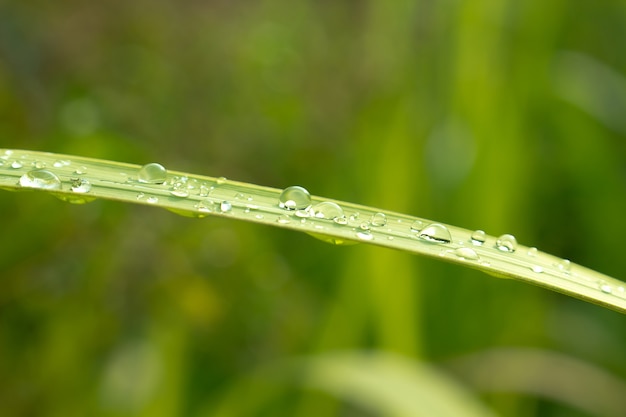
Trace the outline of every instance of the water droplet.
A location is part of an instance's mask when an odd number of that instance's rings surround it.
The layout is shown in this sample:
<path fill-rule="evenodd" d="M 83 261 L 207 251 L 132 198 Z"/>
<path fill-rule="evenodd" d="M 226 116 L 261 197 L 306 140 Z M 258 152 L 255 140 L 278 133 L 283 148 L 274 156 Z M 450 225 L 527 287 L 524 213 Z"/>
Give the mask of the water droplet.
<path fill-rule="evenodd" d="M 609 284 L 605 283 L 601 283 L 599 288 L 603 293 L 610 294 L 613 292 L 613 289 Z"/>
<path fill-rule="evenodd" d="M 537 265 L 533 265 L 531 268 L 532 271 L 536 273 L 543 273 L 544 271 L 544 270 L 541 266 Z"/>
<path fill-rule="evenodd" d="M 210 213 L 211 211 L 210 207 L 204 202 L 201 201 L 194 205 L 194 206 L 197 210 L 198 211 L 202 213 Z"/>
<path fill-rule="evenodd" d="M 375 227 L 381 227 L 386 225 L 387 221 L 386 215 L 383 213 L 378 212 L 372 215 L 370 220 L 370 224 Z"/>
<path fill-rule="evenodd" d="M 172 189 L 170 192 L 170 194 L 176 197 L 183 198 L 185 198 L 189 196 L 189 193 L 184 189 Z"/>
<path fill-rule="evenodd" d="M 290 216 L 283 214 L 276 219 L 277 223 L 282 224 L 288 224 L 292 221 L 291 220 Z"/>
<path fill-rule="evenodd" d="M 317 218 L 334 220 L 334 219 L 342 217 L 345 218 L 343 210 L 337 203 L 325 201 L 317 204 L 310 209 L 311 215 Z"/>
<path fill-rule="evenodd" d="M 226 183 L 227 182 L 227 178 L 222 176 L 216 179 L 216 183 L 219 185 L 222 185 Z"/>
<path fill-rule="evenodd" d="M 54 167 L 59 168 L 68 166 L 72 163 L 68 160 L 58 160 L 53 163 L 53 165 Z"/>
<path fill-rule="evenodd" d="M 23 164 L 19 161 L 15 160 L 17 161 L 13 161 L 10 166 L 14 169 L 19 169 L 23 167 Z"/>
<path fill-rule="evenodd" d="M 373 236 L 369 231 L 363 231 L 361 232 L 357 232 L 356 235 L 359 239 L 369 241 L 373 240 L 374 237 Z"/>
<path fill-rule="evenodd" d="M 146 201 L 151 204 L 155 204 L 159 202 L 158 197 L 154 196 L 150 196 L 152 197 L 149 197 Z"/>
<path fill-rule="evenodd" d="M 569 274 L 571 269 L 571 261 L 567 259 L 563 259 L 557 264 L 557 268 L 561 271 L 566 274 Z"/>
<path fill-rule="evenodd" d="M 368 222 L 362 222 L 359 226 L 360 229 L 365 231 L 369 231 L 370 229 L 370 223 Z"/>
<path fill-rule="evenodd" d="M 360 214 L 358 212 L 354 212 L 349 217 L 349 221 L 351 222 L 355 222 L 359 220 Z"/>
<path fill-rule="evenodd" d="M 475 250 L 474 250 L 470 248 L 462 247 L 455 250 L 454 249 L 454 253 L 457 257 L 468 260 L 477 260 L 479 259 L 479 255 L 477 254 Z"/>
<path fill-rule="evenodd" d="M 535 257 L 537 256 L 538 250 L 536 247 L 530 247 L 527 252 L 527 255 L 530 257 Z"/>
<path fill-rule="evenodd" d="M 32 164 L 32 166 L 38 169 L 42 169 L 46 167 L 46 163 L 42 161 L 34 161 Z"/>
<path fill-rule="evenodd" d="M 623 286 L 619 286 L 618 289 L 619 292 L 623 293 L 625 292 L 625 288 Z"/>
<path fill-rule="evenodd" d="M 342 225 L 346 225 L 348 222 L 348 220 L 344 214 L 343 216 L 337 217 L 332 220 L 337 224 Z"/>
<path fill-rule="evenodd" d="M 310 217 L 311 214 L 309 210 L 305 209 L 301 210 L 296 210 L 295 213 L 296 216 L 302 218 L 303 220 L 309 217 Z"/>
<path fill-rule="evenodd" d="M 209 188 L 206 184 L 202 184 L 199 189 L 199 196 L 202 197 L 207 197 L 209 194 L 210 189 Z"/>
<path fill-rule="evenodd" d="M 499 250 L 503 252 L 508 252 L 513 253 L 517 248 L 517 243 L 516 239 L 513 235 L 507 234 L 502 234 L 496 241 L 495 247 Z"/>
<path fill-rule="evenodd" d="M 290 186 L 283 190 L 279 197 L 279 206 L 284 209 L 291 210 L 304 209 L 311 205 L 311 197 L 309 193 L 305 188 L 298 186 Z"/>
<path fill-rule="evenodd" d="M 222 201 L 220 205 L 220 210 L 222 213 L 226 213 L 231 211 L 232 209 L 232 204 L 228 201 Z"/>
<path fill-rule="evenodd" d="M 87 170 L 88 169 L 84 166 L 80 166 L 73 172 L 78 175 L 82 175 L 86 174 Z"/>
<path fill-rule="evenodd" d="M 424 222 L 423 222 L 420 220 L 417 220 L 413 221 L 410 227 L 410 230 L 414 232 L 420 232 L 424 226 Z"/>
<path fill-rule="evenodd" d="M 138 173 L 138 181 L 143 183 L 158 184 L 163 184 L 166 180 L 167 174 L 167 170 L 161 165 L 157 163 L 150 163 L 141 167 Z"/>
<path fill-rule="evenodd" d="M 71 191 L 72 191 L 76 193 L 88 193 L 91 189 L 91 184 L 88 180 L 79 178 L 72 178 L 70 179 L 71 183 Z"/>
<path fill-rule="evenodd" d="M 486 233 L 482 230 L 477 230 L 472 233 L 472 234 L 470 239 L 471 243 L 477 246 L 479 246 L 483 245 L 486 239 Z"/>
<path fill-rule="evenodd" d="M 32 170 L 23 175 L 19 180 L 19 184 L 23 187 L 32 188 L 52 190 L 61 190 L 61 182 L 59 178 L 53 173 L 49 171 L 45 170 Z"/>
<path fill-rule="evenodd" d="M 262 214 L 259 214 L 255 215 L 255 218 L 260 220 L 261 219 L 265 218 L 264 217 Z"/>
<path fill-rule="evenodd" d="M 443 225 L 435 223 L 429 225 L 421 231 L 418 237 L 423 240 L 433 243 L 447 243 L 451 242 L 451 236 L 449 230 Z"/>

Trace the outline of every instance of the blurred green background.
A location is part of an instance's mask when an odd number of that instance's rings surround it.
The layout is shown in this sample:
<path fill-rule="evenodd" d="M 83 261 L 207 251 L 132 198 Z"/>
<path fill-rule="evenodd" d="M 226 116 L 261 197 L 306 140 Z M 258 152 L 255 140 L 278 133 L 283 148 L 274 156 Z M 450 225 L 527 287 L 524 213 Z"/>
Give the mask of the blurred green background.
<path fill-rule="evenodd" d="M 223 1 L 110 0 L 105 2 L 4 0 L 0 4 L 0 147 L 49 151 L 138 163 L 158 161 L 168 168 L 278 187 L 299 184 L 315 194 L 417 215 L 492 234 L 512 233 L 522 242 L 624 280 L 626 220 L 626 3 L 621 0 L 579 1 Z M 279 383 L 262 380 L 251 389 L 241 383 L 259 370 L 297 358 L 322 358 L 330 352 L 386 352 L 433 367 L 502 416 L 617 416 L 625 414 L 626 316 L 552 292 L 408 254 L 362 245 L 336 248 L 302 234 L 222 219 L 191 220 L 157 209 L 102 201 L 75 207 L 38 193 L 1 194 L 0 401 L 3 416 L 197 416 L 226 415 L 244 402 L 251 409 L 238 415 L 279 416 L 393 416 L 391 409 L 370 407 L 359 390 L 352 396 L 337 395 L 334 379 L 301 388 L 297 376 Z M 394 379 L 380 378 L 380 387 L 394 387 Z"/>

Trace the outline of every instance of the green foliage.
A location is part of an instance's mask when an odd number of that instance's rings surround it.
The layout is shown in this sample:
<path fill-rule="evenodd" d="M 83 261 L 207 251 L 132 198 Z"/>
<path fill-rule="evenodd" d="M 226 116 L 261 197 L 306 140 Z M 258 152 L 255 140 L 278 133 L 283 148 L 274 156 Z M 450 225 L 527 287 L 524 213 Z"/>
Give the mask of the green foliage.
<path fill-rule="evenodd" d="M 60 2 L 4 0 L 0 5 L 0 146 L 141 163 L 158 161 L 167 167 L 277 187 L 302 184 L 312 193 L 488 232 L 492 237 L 510 233 L 541 250 L 623 279 L 626 196 L 624 189 L 623 87 L 626 62 L 623 45 L 626 14 L 624 1 L 573 2 L 450 2 L 224 1 L 192 2 L 154 1 Z M 516 417 L 611 416 L 622 409 L 626 316 L 586 302 L 512 280 L 495 279 L 476 270 L 369 244 L 333 247 L 303 234 L 215 215 L 203 220 L 186 218 L 149 207 L 96 200 L 83 207 L 65 204 L 44 193 L 0 193 L 1 237 L 0 272 L 0 402 L 3 414 L 29 416 L 205 416 L 230 399 L 244 401 L 258 394 L 260 404 L 253 416 L 371 416 L 381 413 L 330 385 L 307 388 L 303 381 L 247 384 L 248 377 L 298 358 L 329 358 L 338 350 L 351 354 L 397 355 L 451 378 L 497 414 Z M 532 348 L 536 355 L 514 354 L 517 348 Z"/>

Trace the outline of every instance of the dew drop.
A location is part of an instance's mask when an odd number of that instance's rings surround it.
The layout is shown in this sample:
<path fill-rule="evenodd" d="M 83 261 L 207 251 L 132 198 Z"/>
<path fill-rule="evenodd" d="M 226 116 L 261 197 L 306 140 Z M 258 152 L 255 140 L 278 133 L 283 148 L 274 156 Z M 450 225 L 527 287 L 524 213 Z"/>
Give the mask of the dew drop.
<path fill-rule="evenodd" d="M 368 231 L 360 231 L 362 232 L 357 232 L 356 235 L 359 239 L 367 241 L 369 241 L 373 240 L 373 235 Z"/>
<path fill-rule="evenodd" d="M 72 192 L 79 193 L 88 193 L 91 189 L 91 184 L 88 180 L 79 178 L 72 178 L 70 179 L 71 183 L 70 188 Z"/>
<path fill-rule="evenodd" d="M 337 203 L 325 201 L 317 204 L 310 209 L 311 216 L 318 218 L 325 219 L 329 219 L 333 220 L 341 217 L 345 218 L 343 210 Z"/>
<path fill-rule="evenodd" d="M 310 217 L 311 214 L 309 210 L 305 209 L 301 209 L 303 210 L 296 210 L 295 213 L 296 216 L 302 218 L 304 222 L 306 218 Z"/>
<path fill-rule="evenodd" d="M 604 283 L 601 283 L 599 288 L 603 293 L 610 294 L 613 292 L 613 288 L 608 284 Z"/>
<path fill-rule="evenodd" d="M 59 168 L 68 166 L 72 163 L 68 160 L 56 160 L 53 164 L 54 167 Z"/>
<path fill-rule="evenodd" d="M 477 230 L 472 233 L 472 234 L 470 238 L 471 243 L 474 245 L 479 246 L 483 245 L 486 239 L 486 233 L 482 230 Z"/>
<path fill-rule="evenodd" d="M 420 232 L 424 226 L 424 222 L 423 222 L 419 220 L 416 220 L 411 224 L 410 229 L 411 231 L 416 232 Z"/>
<path fill-rule="evenodd" d="M 311 197 L 309 193 L 305 188 L 298 186 L 291 186 L 284 189 L 281 193 L 279 197 L 279 206 L 284 209 L 291 210 L 305 209 L 311 205 Z"/>
<path fill-rule="evenodd" d="M 222 185 L 226 183 L 227 182 L 227 178 L 222 176 L 216 179 L 216 183 L 219 185 Z"/>
<path fill-rule="evenodd" d="M 507 252 L 512 253 L 517 249 L 517 243 L 516 239 L 513 235 L 509 234 L 502 234 L 496 241 L 495 247 L 499 250 L 503 252 Z"/>
<path fill-rule="evenodd" d="M 530 257 L 535 257 L 537 256 L 538 250 L 536 247 L 530 247 L 527 252 L 527 255 Z"/>
<path fill-rule="evenodd" d="M 264 218 L 265 217 L 261 214 L 257 214 L 256 216 L 255 214 L 255 218 L 260 220 Z"/>
<path fill-rule="evenodd" d="M 87 170 L 88 169 L 84 166 L 80 166 L 73 172 L 78 175 L 82 175 L 86 174 Z"/>
<path fill-rule="evenodd" d="M 387 218 L 385 214 L 380 212 L 379 212 L 372 215 L 370 220 L 370 224 L 375 227 L 380 227 L 385 226 L 387 222 Z"/>
<path fill-rule="evenodd" d="M 154 196 L 150 196 L 146 201 L 151 204 L 155 204 L 158 203 L 159 200 L 158 197 Z"/>
<path fill-rule="evenodd" d="M 346 225 L 348 222 L 348 220 L 344 214 L 343 216 L 337 217 L 336 217 L 333 219 L 334 223 L 338 224 L 339 225 Z"/>
<path fill-rule="evenodd" d="M 368 222 L 362 222 L 359 226 L 360 229 L 364 231 L 369 231 L 370 229 L 370 223 Z"/>
<path fill-rule="evenodd" d="M 19 169 L 23 167 L 23 164 L 19 161 L 15 160 L 17 161 L 13 161 L 10 166 L 14 169 Z"/>
<path fill-rule="evenodd" d="M 38 169 L 42 169 L 46 167 L 46 163 L 42 161 L 34 161 L 32 164 L 32 166 Z"/>
<path fill-rule="evenodd" d="M 351 222 L 355 222 L 359 220 L 360 214 L 361 213 L 355 212 L 349 216 L 349 221 Z"/>
<path fill-rule="evenodd" d="M 211 211 L 210 207 L 205 204 L 205 203 L 201 201 L 194 205 L 194 206 L 196 209 L 198 211 L 202 213 L 210 213 Z"/>
<path fill-rule="evenodd" d="M 561 271 L 566 274 L 569 274 L 571 269 L 571 261 L 567 259 L 563 259 L 557 264 L 557 268 Z"/>
<path fill-rule="evenodd" d="M 541 266 L 537 265 L 533 265 L 531 268 L 532 271 L 536 273 L 543 273 L 544 271 L 544 270 Z"/>
<path fill-rule="evenodd" d="M 55 190 L 61 190 L 61 182 L 59 178 L 53 173 L 49 171 L 45 170 L 32 170 L 22 176 L 19 180 L 19 184 L 23 187 L 40 189 Z"/>
<path fill-rule="evenodd" d="M 209 194 L 210 189 L 209 188 L 206 184 L 202 184 L 199 189 L 199 196 L 202 197 L 207 197 Z"/>
<path fill-rule="evenodd" d="M 458 257 L 467 260 L 478 260 L 479 256 L 476 252 L 476 251 L 470 248 L 462 247 L 455 249 L 454 254 Z"/>
<path fill-rule="evenodd" d="M 434 223 L 429 225 L 421 231 L 418 237 L 423 240 L 428 242 L 435 243 L 451 243 L 451 236 L 449 230 L 443 225 L 436 223 Z"/>
<path fill-rule="evenodd" d="M 232 209 L 232 204 L 228 201 L 222 201 L 220 204 L 220 210 L 222 213 L 226 213 L 231 211 Z"/>
<path fill-rule="evenodd" d="M 157 184 L 161 184 L 165 182 L 167 175 L 167 171 L 161 164 L 155 163 L 150 163 L 141 167 L 138 173 L 138 181 L 144 183 Z"/>
<path fill-rule="evenodd" d="M 136 199 L 139 200 L 143 199 L 145 196 L 146 195 L 142 192 L 141 192 L 137 194 Z"/>
<path fill-rule="evenodd" d="M 282 224 L 289 224 L 291 221 L 291 217 L 285 214 L 281 214 L 276 220 L 277 223 Z"/>

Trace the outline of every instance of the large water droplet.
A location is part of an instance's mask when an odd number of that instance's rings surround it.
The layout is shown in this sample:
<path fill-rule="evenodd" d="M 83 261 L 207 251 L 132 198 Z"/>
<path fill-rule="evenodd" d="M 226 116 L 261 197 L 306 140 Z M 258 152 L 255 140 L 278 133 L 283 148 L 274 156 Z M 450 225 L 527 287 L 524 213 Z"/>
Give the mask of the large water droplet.
<path fill-rule="evenodd" d="M 309 193 L 305 188 L 298 186 L 290 186 L 283 190 L 279 197 L 279 206 L 284 209 L 291 210 L 305 209 L 311 205 L 311 197 Z"/>
<path fill-rule="evenodd" d="M 19 184 L 23 187 L 32 188 L 52 190 L 61 190 L 61 182 L 59 178 L 53 173 L 49 171 L 45 170 L 32 170 L 23 175 L 19 180 Z"/>
<path fill-rule="evenodd" d="M 386 225 L 387 221 L 386 215 L 383 213 L 378 212 L 378 213 L 373 214 L 370 220 L 370 224 L 375 227 L 381 227 Z"/>
<path fill-rule="evenodd" d="M 423 240 L 434 243 L 449 243 L 451 240 L 451 235 L 448 229 L 444 225 L 433 223 L 424 228 L 420 233 L 418 237 Z"/>
<path fill-rule="evenodd" d="M 88 193 L 91 189 L 91 184 L 88 180 L 84 179 L 76 178 L 72 178 L 70 179 L 71 183 L 70 187 L 72 192 L 79 193 Z"/>
<path fill-rule="evenodd" d="M 503 252 L 508 252 L 513 253 L 517 248 L 517 243 L 516 239 L 513 235 L 507 234 L 502 234 L 496 241 L 495 247 L 499 250 Z"/>
<path fill-rule="evenodd" d="M 477 230 L 472 233 L 472 234 L 470 239 L 472 244 L 479 246 L 483 245 L 486 239 L 486 235 L 484 231 L 482 230 Z"/>
<path fill-rule="evenodd" d="M 345 218 L 343 210 L 339 205 L 333 202 L 321 202 L 312 207 L 310 210 L 311 215 L 317 218 L 334 220 L 334 219 L 342 217 Z"/>
<path fill-rule="evenodd" d="M 138 173 L 138 181 L 143 183 L 160 184 L 165 183 L 167 176 L 167 170 L 161 165 L 157 163 L 150 163 L 141 167 Z"/>
<path fill-rule="evenodd" d="M 458 257 L 467 260 L 478 260 L 479 256 L 476 252 L 476 251 L 470 248 L 462 247 L 455 249 L 454 254 Z"/>
<path fill-rule="evenodd" d="M 228 201 L 222 201 L 220 205 L 220 210 L 222 213 L 226 213 L 231 211 L 232 209 L 232 204 Z"/>

